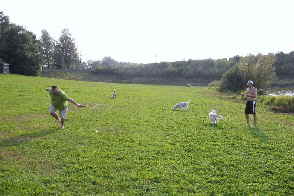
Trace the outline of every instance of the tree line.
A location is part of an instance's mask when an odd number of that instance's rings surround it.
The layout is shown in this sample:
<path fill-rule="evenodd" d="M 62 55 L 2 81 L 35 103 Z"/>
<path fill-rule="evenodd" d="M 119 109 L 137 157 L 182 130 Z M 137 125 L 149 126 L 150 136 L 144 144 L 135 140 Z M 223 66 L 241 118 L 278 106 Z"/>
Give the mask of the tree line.
<path fill-rule="evenodd" d="M 41 69 L 41 68 L 50 69 L 54 68 L 61 69 L 74 69 L 82 64 L 74 41 L 68 29 L 62 30 L 61 35 L 58 41 L 53 39 L 46 30 L 42 30 L 42 34 L 40 39 L 37 39 L 36 35 L 23 27 L 10 22 L 9 17 L 5 15 L 1 10 L 0 13 L 0 59 L 10 64 L 10 72 L 12 73 L 28 75 L 38 75 Z"/>
<path fill-rule="evenodd" d="M 254 80 L 258 88 L 264 88 L 269 87 L 274 78 L 284 79 L 293 77 L 294 73 L 294 52 L 287 53 L 279 52 L 281 53 L 262 55 L 263 54 L 243 56 L 245 57 L 235 56 L 231 58 L 218 59 L 190 60 L 186 61 L 166 62 L 143 64 L 139 64 L 118 62 L 110 57 L 106 57 L 99 61 L 94 61 L 88 62 L 88 66 L 92 69 L 94 73 L 101 74 L 106 74 L 129 77 L 139 76 L 144 77 L 152 77 L 172 79 L 177 78 L 194 79 L 198 79 L 198 81 L 209 81 L 220 80 L 220 90 L 227 90 L 236 91 L 244 88 L 247 80 Z"/>
<path fill-rule="evenodd" d="M 172 81 L 175 78 L 193 79 L 200 81 L 210 81 L 217 80 L 221 81 L 220 89 L 224 89 L 236 90 L 241 89 L 246 80 L 250 79 L 256 81 L 257 86 L 263 88 L 270 86 L 272 80 L 276 77 L 281 79 L 293 77 L 294 71 L 294 52 L 262 55 L 235 56 L 231 58 L 194 60 L 154 63 L 142 64 L 126 62 L 119 62 L 110 57 L 104 57 L 102 60 L 83 62 L 80 57 L 74 40 L 68 29 L 63 29 L 58 40 L 54 40 L 46 30 L 42 30 L 41 36 L 38 40 L 35 35 L 21 26 L 14 24 L 9 21 L 9 17 L 0 12 L 0 59 L 10 64 L 12 73 L 31 75 L 37 75 L 41 69 L 46 69 L 87 70 L 97 74 L 101 74 L 128 77 L 149 77 L 164 78 Z"/>
<path fill-rule="evenodd" d="M 223 74 L 233 66 L 234 66 L 240 57 L 237 56 L 229 59 L 222 59 L 212 60 L 214 59 L 196 60 L 181 61 L 171 62 L 165 62 L 144 64 L 128 63 L 122 62 L 118 62 L 110 57 L 105 57 L 100 61 L 96 61 L 88 62 L 88 66 L 92 69 L 94 73 L 101 73 L 117 75 L 122 75 L 132 77 L 132 76 L 153 77 L 157 77 L 172 78 L 176 77 L 181 78 L 197 78 L 201 80 L 209 80 L 220 79 Z"/>

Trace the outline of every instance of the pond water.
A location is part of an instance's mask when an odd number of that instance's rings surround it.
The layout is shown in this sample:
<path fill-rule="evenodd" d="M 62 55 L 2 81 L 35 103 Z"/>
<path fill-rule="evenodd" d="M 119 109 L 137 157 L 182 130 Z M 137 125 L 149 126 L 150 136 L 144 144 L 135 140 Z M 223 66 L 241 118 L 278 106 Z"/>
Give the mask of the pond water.
<path fill-rule="evenodd" d="M 272 92 L 267 95 L 272 96 L 294 96 L 294 91 L 292 90 L 280 90 L 282 91 Z"/>

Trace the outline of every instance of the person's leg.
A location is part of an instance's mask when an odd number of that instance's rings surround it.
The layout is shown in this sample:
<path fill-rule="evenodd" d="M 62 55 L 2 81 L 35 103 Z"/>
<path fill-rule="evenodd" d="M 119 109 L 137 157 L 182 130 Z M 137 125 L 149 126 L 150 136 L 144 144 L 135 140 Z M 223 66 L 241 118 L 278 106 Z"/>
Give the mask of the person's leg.
<path fill-rule="evenodd" d="M 50 115 L 54 117 L 57 121 L 60 121 L 60 119 L 57 113 L 55 112 L 51 112 Z"/>
<path fill-rule="evenodd" d="M 51 116 L 57 120 L 59 123 L 60 121 L 60 119 L 57 113 L 56 114 L 56 110 L 54 106 L 50 106 L 49 108 L 49 112 Z"/>
<path fill-rule="evenodd" d="M 249 118 L 249 114 L 245 114 L 245 116 L 248 127 L 250 127 Z"/>
<path fill-rule="evenodd" d="M 253 114 L 254 121 L 254 125 L 256 128 L 257 122 L 256 114 Z"/>
<path fill-rule="evenodd" d="M 61 116 L 61 122 L 60 120 L 61 124 L 61 127 L 63 130 L 64 126 L 64 122 L 67 116 L 68 108 L 66 108 L 60 112 Z"/>
<path fill-rule="evenodd" d="M 256 114 L 256 101 L 254 101 L 253 104 L 253 111 L 254 123 L 255 128 L 256 126 L 257 121 Z"/>
<path fill-rule="evenodd" d="M 64 118 L 61 118 L 61 122 L 60 120 L 61 124 L 61 128 L 64 129 Z"/>
<path fill-rule="evenodd" d="M 247 101 L 246 103 L 245 112 L 245 117 L 247 124 L 248 127 L 250 127 L 249 120 L 250 106 L 250 102 Z"/>

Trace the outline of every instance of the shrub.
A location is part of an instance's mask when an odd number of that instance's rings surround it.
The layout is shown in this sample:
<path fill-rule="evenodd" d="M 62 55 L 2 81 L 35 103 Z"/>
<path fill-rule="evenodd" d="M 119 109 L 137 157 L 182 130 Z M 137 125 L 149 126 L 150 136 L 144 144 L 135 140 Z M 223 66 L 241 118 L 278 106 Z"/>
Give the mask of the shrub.
<path fill-rule="evenodd" d="M 242 77 L 241 72 L 238 66 L 236 66 L 234 67 L 224 74 L 221 80 L 220 89 L 222 91 L 235 91 L 235 92 L 240 90 L 243 88 L 245 80 L 244 82 L 242 79 Z"/>
<path fill-rule="evenodd" d="M 273 111 L 278 112 L 294 112 L 294 97 L 290 96 L 262 96 L 260 99 L 261 102 L 265 104 L 270 106 Z"/>
<path fill-rule="evenodd" d="M 274 61 L 274 57 L 269 55 L 267 56 L 260 55 L 256 56 L 252 56 L 242 57 L 238 64 L 233 67 L 222 76 L 220 90 L 225 91 L 239 91 L 245 88 L 247 80 L 254 80 L 255 84 L 258 89 L 262 88 L 266 88 L 270 86 L 272 81 L 275 76 L 274 70 L 272 66 Z"/>
<path fill-rule="evenodd" d="M 260 99 L 260 102 L 264 103 L 266 105 L 273 105 L 274 102 L 276 98 L 275 96 L 260 96 L 259 101 Z"/>
<path fill-rule="evenodd" d="M 267 93 L 267 91 L 263 89 L 258 89 L 257 92 L 258 95 L 266 95 Z"/>
<path fill-rule="evenodd" d="M 215 88 L 219 88 L 221 84 L 221 81 L 219 80 L 215 80 L 211 82 L 207 85 L 210 87 Z"/>

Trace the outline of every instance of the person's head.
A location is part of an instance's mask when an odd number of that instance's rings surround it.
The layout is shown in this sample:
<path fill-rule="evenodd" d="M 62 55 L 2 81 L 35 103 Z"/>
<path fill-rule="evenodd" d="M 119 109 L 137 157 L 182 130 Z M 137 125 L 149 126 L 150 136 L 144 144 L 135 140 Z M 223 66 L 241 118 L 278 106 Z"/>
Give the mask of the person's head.
<path fill-rule="evenodd" d="M 252 80 L 249 80 L 247 83 L 248 88 L 249 87 L 253 87 L 254 83 Z"/>
<path fill-rule="evenodd" d="M 51 86 L 51 90 L 54 92 L 57 92 L 58 90 L 58 86 Z"/>

